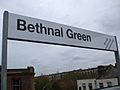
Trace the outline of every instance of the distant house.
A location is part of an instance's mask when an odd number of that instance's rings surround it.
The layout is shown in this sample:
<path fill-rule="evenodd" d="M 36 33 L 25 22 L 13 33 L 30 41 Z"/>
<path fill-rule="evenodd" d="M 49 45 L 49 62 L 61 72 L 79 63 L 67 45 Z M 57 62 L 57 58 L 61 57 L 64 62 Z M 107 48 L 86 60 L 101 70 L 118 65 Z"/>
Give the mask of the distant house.
<path fill-rule="evenodd" d="M 28 68 L 20 69 L 8 69 L 7 72 L 8 72 L 7 75 L 8 76 L 7 79 L 7 90 L 35 90 L 34 87 L 34 77 L 35 73 L 34 72 L 34 68 L 32 67 L 26 67 Z M 1 90 L 1 87 L 0 89 Z"/>
<path fill-rule="evenodd" d="M 107 67 L 105 66 L 100 66 L 98 67 L 100 71 L 102 70 L 101 74 L 99 75 L 97 76 L 99 77 L 88 79 L 83 79 L 77 80 L 77 89 L 80 90 L 89 90 L 101 88 L 108 87 L 110 87 L 118 85 L 117 72 L 116 67 L 115 67 L 112 65 L 108 65 Z"/>
<path fill-rule="evenodd" d="M 91 90 L 95 89 L 108 87 L 117 86 L 118 84 L 118 79 L 116 78 L 112 78 L 110 79 L 87 79 L 81 80 L 77 80 L 77 86 L 78 90 Z"/>
<path fill-rule="evenodd" d="M 55 80 L 57 80 L 59 82 L 61 80 L 70 80 L 74 82 L 75 83 L 73 83 L 75 87 L 76 85 L 77 90 L 89 90 L 98 88 L 107 87 L 118 85 L 117 77 L 117 73 L 116 66 L 114 66 L 110 64 L 111 65 L 107 65 L 103 66 L 102 65 L 94 68 L 82 69 L 75 70 L 66 72 L 59 73 L 47 75 L 42 75 L 45 77 L 50 81 Z M 43 76 L 38 76 L 41 77 Z M 76 83 L 77 81 L 77 85 Z M 67 83 L 66 84 L 67 86 Z"/>
<path fill-rule="evenodd" d="M 102 78 L 107 77 L 105 78 L 111 77 L 112 74 L 112 77 L 116 77 L 116 74 L 113 74 L 117 72 L 115 66 L 114 66 L 110 64 L 110 65 L 103 66 L 99 66 L 95 68 L 81 69 L 71 71 L 59 73 L 54 74 L 44 75 L 42 75 L 46 77 L 50 80 L 54 80 L 57 79 L 55 80 L 62 79 L 72 79 L 76 80 L 87 79 L 93 79 L 98 78 L 102 77 L 100 78 L 104 77 Z M 108 74 L 106 72 L 112 73 L 107 75 Z"/>

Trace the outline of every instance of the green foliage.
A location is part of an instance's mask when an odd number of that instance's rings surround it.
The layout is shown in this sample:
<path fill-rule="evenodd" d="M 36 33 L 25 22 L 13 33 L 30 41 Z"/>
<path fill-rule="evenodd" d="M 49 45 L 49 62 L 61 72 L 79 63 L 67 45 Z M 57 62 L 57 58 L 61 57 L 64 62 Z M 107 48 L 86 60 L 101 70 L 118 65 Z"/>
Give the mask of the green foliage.
<path fill-rule="evenodd" d="M 56 77 L 53 77 L 53 80 L 49 80 L 48 78 L 50 78 L 46 76 L 45 78 L 45 76 L 37 77 L 35 80 L 35 90 L 77 90 L 77 85 L 76 80 L 84 79 L 91 78 L 95 78 L 97 74 L 96 73 L 96 72 L 91 71 L 89 72 L 85 71 L 81 72 L 77 71 L 75 72 L 69 72 L 64 74 L 61 79 Z"/>
<path fill-rule="evenodd" d="M 76 81 L 74 80 L 54 80 L 48 81 L 48 79 L 43 77 L 39 77 L 41 78 L 36 78 L 35 81 L 35 90 L 77 90 L 76 87 Z"/>
<path fill-rule="evenodd" d="M 44 76 L 42 77 L 37 77 L 35 80 L 35 90 L 42 90 L 45 86 L 48 82 L 49 84 L 49 80 L 45 77 Z"/>

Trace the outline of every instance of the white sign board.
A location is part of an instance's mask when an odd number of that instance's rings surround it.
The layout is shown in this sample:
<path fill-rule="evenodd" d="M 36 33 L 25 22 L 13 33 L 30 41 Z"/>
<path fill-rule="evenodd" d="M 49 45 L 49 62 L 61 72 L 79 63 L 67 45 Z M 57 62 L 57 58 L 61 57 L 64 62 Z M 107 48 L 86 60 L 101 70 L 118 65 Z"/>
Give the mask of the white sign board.
<path fill-rule="evenodd" d="M 9 13 L 8 18 L 8 39 L 17 40 L 27 41 L 34 42 L 46 43 L 50 44 L 54 44 L 70 46 L 77 47 L 90 48 L 104 50 L 113 51 L 117 51 L 115 37 L 113 36 L 103 34 L 94 32 L 79 28 L 68 26 L 60 24 L 47 21 L 39 19 L 29 17 L 18 15 L 11 13 Z"/>

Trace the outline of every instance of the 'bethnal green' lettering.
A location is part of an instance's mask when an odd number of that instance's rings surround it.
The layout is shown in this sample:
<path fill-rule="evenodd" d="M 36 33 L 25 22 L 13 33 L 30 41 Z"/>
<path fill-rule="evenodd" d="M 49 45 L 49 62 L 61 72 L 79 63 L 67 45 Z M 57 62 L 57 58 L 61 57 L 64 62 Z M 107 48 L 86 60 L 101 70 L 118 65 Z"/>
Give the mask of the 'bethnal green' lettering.
<path fill-rule="evenodd" d="M 74 33 L 71 29 L 67 29 L 66 34 L 68 38 L 73 39 L 78 39 L 79 40 L 91 42 L 91 36 L 89 35 L 79 33 L 75 32 Z"/>
<path fill-rule="evenodd" d="M 63 30 L 65 28 L 59 27 L 61 28 L 56 28 L 48 27 L 42 24 L 42 23 L 28 24 L 27 24 L 25 20 L 21 19 L 17 19 L 17 30 L 22 31 L 29 31 L 31 33 L 35 33 L 47 35 L 53 36 L 62 37 L 65 35 L 66 37 L 70 39 L 74 39 L 88 42 L 91 42 L 92 40 L 90 35 L 87 35 L 83 33 L 83 34 L 79 32 L 75 32 L 71 29 Z"/>
<path fill-rule="evenodd" d="M 24 31 L 28 30 L 28 31 L 32 33 L 35 32 L 39 34 L 44 34 L 54 36 L 63 37 L 63 30 L 62 26 L 59 30 L 58 28 L 56 29 L 55 29 L 51 27 L 47 27 L 45 26 L 41 23 L 38 24 L 37 22 L 35 25 L 31 24 L 27 24 L 25 20 L 19 19 L 17 19 L 17 30 Z"/>

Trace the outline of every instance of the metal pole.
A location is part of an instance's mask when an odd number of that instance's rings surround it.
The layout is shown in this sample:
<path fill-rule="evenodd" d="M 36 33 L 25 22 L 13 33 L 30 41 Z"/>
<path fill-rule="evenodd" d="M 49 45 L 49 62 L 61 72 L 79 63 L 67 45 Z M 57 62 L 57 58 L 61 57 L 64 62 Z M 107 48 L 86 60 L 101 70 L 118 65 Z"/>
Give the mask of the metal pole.
<path fill-rule="evenodd" d="M 1 77 L 1 90 L 7 90 L 7 42 L 8 28 L 8 12 L 6 11 L 4 12 L 3 21 L 3 26 L 2 39 L 2 54 L 1 58 L 2 64 Z"/>
<path fill-rule="evenodd" d="M 115 54 L 116 63 L 117 67 L 118 79 L 118 85 L 120 85 L 120 61 L 119 50 L 117 40 L 116 35 L 115 37 L 116 43 L 117 51 L 114 52 Z"/>

